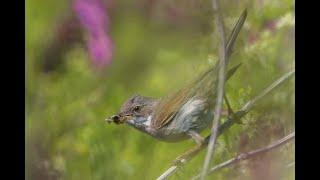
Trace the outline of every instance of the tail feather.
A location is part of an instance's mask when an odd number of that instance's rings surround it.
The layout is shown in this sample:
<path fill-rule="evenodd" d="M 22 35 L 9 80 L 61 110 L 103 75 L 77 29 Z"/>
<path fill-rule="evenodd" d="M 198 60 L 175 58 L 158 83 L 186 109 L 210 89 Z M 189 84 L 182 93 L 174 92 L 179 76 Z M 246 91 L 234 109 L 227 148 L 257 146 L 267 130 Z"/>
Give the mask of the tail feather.
<path fill-rule="evenodd" d="M 228 39 L 226 47 L 227 59 L 226 66 L 227 66 L 229 62 L 228 58 L 232 53 L 232 49 L 240 31 L 246 19 L 247 15 L 247 9 L 245 9 L 242 13 L 234 27 Z M 197 83 L 199 83 L 199 82 L 204 80 L 207 76 L 211 76 L 209 77 L 210 79 L 217 74 L 214 73 L 218 72 L 219 65 L 218 64 L 206 71 L 194 81 Z M 236 70 L 238 67 L 235 69 Z"/>
<path fill-rule="evenodd" d="M 227 65 L 229 60 L 228 59 L 230 58 L 228 58 L 232 53 L 232 49 L 239 33 L 246 19 L 247 15 L 247 9 L 245 9 L 242 13 L 233 29 L 228 39 L 226 47 L 227 61 L 226 65 Z"/>

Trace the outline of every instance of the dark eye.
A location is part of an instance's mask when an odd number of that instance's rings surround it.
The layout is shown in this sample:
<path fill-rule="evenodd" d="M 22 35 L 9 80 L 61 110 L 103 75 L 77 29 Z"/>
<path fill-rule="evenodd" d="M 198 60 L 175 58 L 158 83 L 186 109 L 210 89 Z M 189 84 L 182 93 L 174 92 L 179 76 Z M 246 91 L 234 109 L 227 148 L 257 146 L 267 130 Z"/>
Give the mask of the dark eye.
<path fill-rule="evenodd" d="M 135 106 L 133 110 L 135 111 L 139 111 L 141 108 L 141 106 L 137 105 L 139 106 Z"/>

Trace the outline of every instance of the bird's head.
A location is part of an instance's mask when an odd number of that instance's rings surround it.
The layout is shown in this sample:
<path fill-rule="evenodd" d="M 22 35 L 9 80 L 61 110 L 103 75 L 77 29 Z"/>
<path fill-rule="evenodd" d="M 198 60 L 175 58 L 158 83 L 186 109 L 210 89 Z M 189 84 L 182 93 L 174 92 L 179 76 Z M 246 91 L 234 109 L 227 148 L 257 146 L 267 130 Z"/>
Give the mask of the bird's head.
<path fill-rule="evenodd" d="M 107 119 L 106 118 L 107 122 L 113 122 L 117 124 L 120 124 L 125 123 L 129 121 L 132 123 L 141 124 L 146 122 L 151 114 L 154 112 L 157 100 L 152 98 L 140 96 L 141 95 L 136 95 L 131 97 L 126 101 L 125 102 L 120 109 L 120 112 L 115 115 L 114 115 Z"/>

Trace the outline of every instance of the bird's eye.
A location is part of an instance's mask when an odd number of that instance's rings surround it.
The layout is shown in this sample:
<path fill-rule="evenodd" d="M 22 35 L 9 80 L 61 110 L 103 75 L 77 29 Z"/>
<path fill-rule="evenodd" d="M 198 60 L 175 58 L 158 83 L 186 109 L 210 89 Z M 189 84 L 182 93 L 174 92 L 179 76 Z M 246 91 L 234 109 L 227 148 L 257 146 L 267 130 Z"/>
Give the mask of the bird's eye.
<path fill-rule="evenodd" d="M 133 110 L 135 111 L 139 111 L 141 107 L 142 106 L 135 106 Z"/>

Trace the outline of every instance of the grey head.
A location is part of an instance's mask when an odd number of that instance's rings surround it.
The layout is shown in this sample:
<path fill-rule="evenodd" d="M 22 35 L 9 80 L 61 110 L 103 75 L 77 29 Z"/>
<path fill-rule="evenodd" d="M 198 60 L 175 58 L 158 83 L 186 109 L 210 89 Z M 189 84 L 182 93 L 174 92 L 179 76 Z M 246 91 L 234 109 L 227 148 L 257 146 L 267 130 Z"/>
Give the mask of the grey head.
<path fill-rule="evenodd" d="M 138 95 L 136 95 L 131 97 L 126 101 L 125 102 L 120 109 L 119 113 L 118 113 L 110 118 L 109 121 L 113 122 L 117 124 L 127 123 L 131 125 L 138 126 L 144 124 L 148 119 L 148 117 L 150 121 L 150 118 L 155 109 L 156 103 L 157 105 L 158 100 L 154 98 L 146 97 Z"/>

